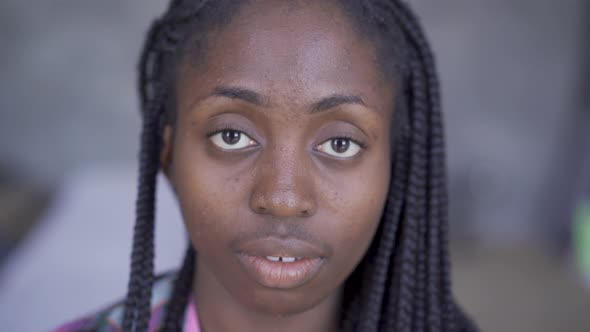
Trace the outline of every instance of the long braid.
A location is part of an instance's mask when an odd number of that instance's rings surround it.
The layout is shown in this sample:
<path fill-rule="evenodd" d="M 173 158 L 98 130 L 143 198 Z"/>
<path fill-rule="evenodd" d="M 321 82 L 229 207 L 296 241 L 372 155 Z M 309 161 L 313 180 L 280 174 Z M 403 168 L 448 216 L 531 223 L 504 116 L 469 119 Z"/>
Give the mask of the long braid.
<path fill-rule="evenodd" d="M 440 91 L 435 70 L 434 58 L 427 46 L 416 17 L 406 8 L 406 15 L 412 18 L 417 31 L 420 32 L 425 60 L 426 66 L 427 76 L 430 81 L 429 86 L 429 94 L 433 104 L 433 110 L 431 116 L 431 126 L 434 130 L 430 136 L 431 140 L 431 157 L 433 158 L 431 179 L 432 183 L 432 206 L 438 208 L 436 211 L 432 209 L 432 213 L 438 213 L 440 224 L 438 237 L 439 243 L 431 247 L 440 250 L 440 261 L 438 262 L 441 269 L 441 277 L 440 284 L 438 288 L 446 298 L 444 304 L 443 312 L 441 316 L 446 322 L 449 330 L 456 330 L 455 324 L 456 320 L 454 316 L 456 312 L 452 297 L 450 275 L 450 266 L 448 238 L 448 197 L 446 181 L 447 177 L 445 165 L 444 139 L 442 115 L 440 107 Z M 437 205 L 436 199 L 440 200 Z"/>
<path fill-rule="evenodd" d="M 136 217 L 131 262 L 131 274 L 129 282 L 123 325 L 124 331 L 145 331 L 149 322 L 150 312 L 150 299 L 153 280 L 154 234 L 154 213 L 156 178 L 159 166 L 160 141 L 157 132 L 159 125 L 159 118 L 154 111 L 144 115 L 144 126 L 143 130 L 140 157 L 139 184 L 136 205 Z"/>
<path fill-rule="evenodd" d="M 139 91 L 143 117 L 143 125 L 139 161 L 139 182 L 136 206 L 136 219 L 131 259 L 131 269 L 122 325 L 124 331 L 146 331 L 149 323 L 151 308 L 151 294 L 154 277 L 153 261 L 154 257 L 154 232 L 155 196 L 161 146 L 161 138 L 160 134 L 164 112 L 165 94 L 161 79 L 162 55 L 156 46 L 161 34 L 161 23 L 157 20 L 151 27 L 147 37 L 139 65 Z"/>
<path fill-rule="evenodd" d="M 414 116 L 415 126 L 415 135 L 417 148 L 412 150 L 412 166 L 413 176 L 419 177 L 420 181 L 414 185 L 417 191 L 415 201 L 415 205 L 411 203 L 408 213 L 414 215 L 416 226 L 416 260 L 414 269 L 416 274 L 416 283 L 414 291 L 415 302 L 411 317 L 412 323 L 412 331 L 420 332 L 425 330 L 425 319 L 428 315 L 425 303 L 425 295 L 426 291 L 424 286 L 426 277 L 427 270 L 426 266 L 427 256 L 425 239 L 431 228 L 427 226 L 428 220 L 428 207 L 425 202 L 428 198 L 428 180 L 427 175 L 429 169 L 427 159 L 422 153 L 428 151 L 427 130 L 428 107 L 425 102 L 427 96 L 423 93 L 424 87 L 424 82 L 423 78 L 420 74 L 420 66 L 414 62 L 411 66 L 412 70 L 412 78 L 414 110 L 418 116 Z M 412 200 L 412 195 L 409 191 L 408 200 Z M 426 120 L 421 118 L 426 116 Z M 418 124 L 423 121 L 422 125 Z"/>
<path fill-rule="evenodd" d="M 425 181 L 426 175 L 426 164 L 425 160 L 426 138 L 425 133 L 427 106 L 424 102 L 424 97 L 421 92 L 420 77 L 413 69 L 417 66 L 412 66 L 412 89 L 411 104 L 412 108 L 411 121 L 411 145 L 409 183 L 406 194 L 406 217 L 403 221 L 403 241 L 399 249 L 400 253 L 399 257 L 401 266 L 399 292 L 397 307 L 397 314 L 396 331 L 412 331 L 412 313 L 423 304 L 415 302 L 414 297 L 417 290 L 421 287 L 416 277 L 416 266 L 418 262 L 418 241 L 419 227 L 424 217 L 424 206 L 426 185 Z"/>
<path fill-rule="evenodd" d="M 159 156 L 161 148 L 161 131 L 165 119 L 167 94 L 164 63 L 169 60 L 164 58 L 173 55 L 182 36 L 178 29 L 174 29 L 173 19 L 185 21 L 190 17 L 180 15 L 186 13 L 186 7 L 181 7 L 181 1 L 173 1 L 170 6 L 168 15 L 164 15 L 162 19 L 155 21 L 148 32 L 139 64 L 138 86 L 143 117 L 143 124 L 139 162 L 139 184 L 136 205 L 136 219 L 131 259 L 131 269 L 123 318 L 123 330 L 128 332 L 135 331 L 142 332 L 148 329 L 151 311 L 151 295 L 154 276 L 153 260 L 154 256 L 154 223 L 156 180 L 159 169 Z M 187 293 L 187 284 L 189 290 L 192 279 L 192 268 L 194 264 L 194 253 L 189 248 L 183 270 L 179 277 L 175 287 L 175 293 Z M 171 313 L 177 312 L 178 303 L 184 309 L 187 297 L 183 300 L 177 301 L 171 304 Z"/>
<path fill-rule="evenodd" d="M 424 116 L 423 124 L 413 129 L 423 131 L 421 135 L 415 135 L 421 142 L 413 149 L 413 153 L 412 172 L 418 178 L 425 179 L 426 183 L 413 183 L 408 192 L 407 201 L 415 200 L 415 206 L 419 214 L 414 216 L 418 221 L 416 226 L 418 235 L 414 246 L 410 240 L 404 242 L 400 250 L 406 253 L 402 264 L 401 283 L 391 282 L 391 287 L 401 287 L 400 293 L 391 288 L 390 295 L 398 298 L 397 313 L 397 330 L 402 330 L 406 327 L 416 331 L 423 330 L 424 315 L 428 317 L 429 330 L 454 330 L 454 306 L 450 289 L 447 241 L 446 192 L 441 116 L 440 111 L 440 99 L 433 58 L 432 54 L 415 18 L 406 6 L 399 2 L 370 2 L 393 13 L 415 49 L 412 62 L 413 84 L 413 117 Z M 403 308 L 409 306 L 403 302 L 414 302 L 413 315 L 413 325 L 409 324 Z M 405 273 L 403 265 L 414 264 L 418 285 L 414 285 L 407 276 L 411 275 L 409 269 Z M 416 167 L 416 163 L 425 165 L 425 173 L 421 173 Z M 412 254 L 412 245 L 417 248 L 417 262 L 411 262 L 416 258 Z M 408 226 L 413 227 L 411 220 L 405 220 L 401 230 Z M 412 287 L 416 287 L 412 293 L 414 298 L 404 296 Z M 420 190 L 422 194 L 412 195 L 414 190 Z M 428 300 L 423 297 L 427 287 Z M 420 109 L 427 110 L 423 114 Z M 424 210 L 425 216 L 420 215 Z M 427 245 L 423 242 L 426 237 Z M 398 268 L 396 263 L 393 268 Z M 401 238 L 407 239 L 407 235 Z M 378 12 L 383 15 L 384 11 Z M 423 184 L 424 190 L 420 189 Z"/>
<path fill-rule="evenodd" d="M 151 52 L 144 52 L 140 60 L 139 88 L 143 114 L 143 124 L 139 162 L 139 182 L 136 206 L 136 219 L 131 259 L 131 269 L 123 319 L 123 331 L 146 331 L 149 323 L 151 291 L 154 277 L 153 268 L 154 246 L 154 224 L 156 179 L 159 166 L 159 157 L 161 141 L 158 133 L 160 125 L 161 101 L 162 97 L 158 93 L 158 87 L 151 84 L 155 65 Z M 148 48 L 157 37 L 157 23 L 152 25 L 145 43 Z"/>
<path fill-rule="evenodd" d="M 415 123 L 423 123 L 414 129 L 415 133 L 414 137 L 421 141 L 412 151 L 420 165 L 412 165 L 412 169 L 423 181 L 413 185 L 418 189 L 422 189 L 421 201 L 415 203 L 418 211 L 426 213 L 426 221 L 423 214 L 419 216 L 420 238 L 417 245 L 421 247 L 416 264 L 418 285 L 414 291 L 414 317 L 410 328 L 414 331 L 419 331 L 425 328 L 423 319 L 426 315 L 427 331 L 444 331 L 449 330 L 442 326 L 440 307 L 444 305 L 444 299 L 441 299 L 439 287 L 437 281 L 441 277 L 438 263 L 441 248 L 438 242 L 438 236 L 441 224 L 440 215 L 437 213 L 441 202 L 433 191 L 437 186 L 434 182 L 439 174 L 435 174 L 436 164 L 444 162 L 440 160 L 433 160 L 432 151 L 432 136 L 433 128 L 432 117 L 438 101 L 433 101 L 431 93 L 433 84 L 429 79 L 429 73 L 424 69 L 425 65 L 422 58 L 423 51 L 428 45 L 418 45 L 412 61 L 413 108 L 414 118 L 421 117 Z M 408 41 L 416 47 L 416 35 L 411 33 L 413 27 L 400 18 L 399 10 L 394 9 L 394 13 L 400 21 L 400 25 L 408 35 Z M 400 319 L 397 323 L 398 330 L 405 326 L 400 317 L 406 317 L 399 311 L 404 307 L 400 305 L 398 312 Z M 409 288 L 412 286 L 402 283 L 401 288 Z M 428 245 L 422 246 L 425 236 Z M 423 298 L 424 293 L 428 293 L 428 299 Z M 407 200 L 413 199 L 411 193 Z M 423 170 L 417 171 L 416 166 Z M 443 295 L 446 290 L 442 289 Z"/>
<path fill-rule="evenodd" d="M 398 218 L 395 222 L 399 224 L 398 228 L 401 230 L 389 236 L 394 236 L 396 240 L 395 254 L 391 258 L 392 262 L 390 267 L 389 276 L 387 287 L 384 287 L 383 292 L 386 297 L 386 307 L 383 311 L 383 324 L 385 324 L 384 330 L 394 330 L 394 324 L 397 320 L 395 309 L 399 308 L 398 304 L 398 300 L 401 296 L 400 288 L 401 282 L 398 271 L 402 271 L 401 260 L 395 258 L 395 256 L 401 255 L 400 249 L 404 240 L 405 235 L 404 226 L 407 207 L 399 202 L 404 202 L 408 186 L 409 155 L 410 149 L 410 129 L 404 126 L 404 133 L 402 133 L 402 139 L 398 142 L 396 151 L 395 162 L 394 176 L 392 180 L 394 189 L 390 195 L 392 201 L 397 202 L 400 210 Z"/>
<path fill-rule="evenodd" d="M 455 320 L 455 311 L 450 282 L 450 267 L 448 249 L 448 220 L 445 164 L 442 117 L 440 103 L 439 85 L 436 73 L 434 58 L 418 21 L 406 5 L 399 3 L 400 20 L 408 31 L 419 52 L 428 83 L 428 94 L 431 105 L 430 124 L 431 132 L 429 136 L 430 142 L 430 148 L 429 155 L 431 162 L 429 181 L 431 190 L 429 211 L 431 220 L 438 220 L 438 225 L 430 225 L 431 233 L 428 237 L 429 243 L 429 288 L 430 302 L 435 301 L 439 291 L 443 298 L 439 299 L 443 312 L 435 312 L 429 315 L 430 324 L 441 325 L 445 331 L 456 331 Z M 440 308 L 435 305 L 431 305 L 429 310 L 436 310 Z"/>
<path fill-rule="evenodd" d="M 372 292 L 380 294 L 373 297 L 381 301 L 386 292 L 390 295 L 384 319 L 375 319 L 382 311 L 374 307 L 368 309 L 372 311 L 371 319 L 365 319 L 360 331 L 375 331 L 379 325 L 379 320 L 383 321 L 386 330 L 409 331 L 418 331 L 423 330 L 423 323 L 421 318 L 426 316 L 423 302 L 425 271 L 425 247 L 423 239 L 425 235 L 425 213 L 427 160 L 427 119 L 429 112 L 423 77 L 418 64 L 412 62 L 411 68 L 412 76 L 411 103 L 412 115 L 412 138 L 400 145 L 405 146 L 412 144 L 410 184 L 407 191 L 391 190 L 387 205 L 393 202 L 403 202 L 405 196 L 407 207 L 407 211 L 400 229 L 402 241 L 395 256 L 391 255 L 399 219 L 393 220 L 384 219 L 385 227 L 381 239 L 375 239 L 389 244 L 387 250 L 376 253 L 379 258 L 389 260 L 393 257 L 390 274 L 391 278 L 388 292 L 382 285 L 372 286 Z M 367 2 L 366 6 L 377 21 L 387 28 L 387 22 L 391 22 L 391 13 L 387 11 L 371 9 L 373 7 L 381 7 L 385 5 L 374 2 Z M 395 184 L 404 183 L 397 175 L 392 180 L 392 188 Z M 397 197 L 393 198 L 395 192 L 402 193 Z M 401 203 L 394 209 L 401 210 Z M 399 164 L 401 158 L 397 157 L 395 161 Z"/>
<path fill-rule="evenodd" d="M 416 47 L 425 72 L 428 84 L 428 95 L 431 107 L 430 117 L 429 150 L 430 165 L 429 170 L 429 219 L 431 223 L 429 227 L 429 262 L 428 266 L 429 290 L 429 324 L 434 327 L 441 326 L 444 331 L 457 331 L 457 309 L 452 297 L 450 281 L 450 268 L 448 250 L 448 220 L 446 182 L 443 134 L 442 129 L 442 117 L 440 109 L 440 99 L 439 86 L 435 69 L 434 58 L 416 19 L 407 6 L 402 3 L 397 3 L 399 19 L 403 27 L 407 31 Z M 462 322 L 470 331 L 476 328 L 471 324 L 466 324 L 463 318 Z"/>
<path fill-rule="evenodd" d="M 416 272 L 416 285 L 413 294 L 414 306 L 411 327 L 411 331 L 424 331 L 426 322 L 429 331 L 440 331 L 440 326 L 432 323 L 435 318 L 437 293 L 431 294 L 432 289 L 427 281 L 438 271 L 432 271 L 431 266 L 432 255 L 428 250 L 431 243 L 427 240 L 437 229 L 437 220 L 431 215 L 432 208 L 429 204 L 432 197 L 430 190 L 430 176 L 432 164 L 429 151 L 430 123 L 430 117 L 431 113 L 424 75 L 422 67 L 418 61 L 412 60 L 411 68 L 412 74 L 412 92 L 414 127 L 413 135 L 415 146 L 412 150 L 412 173 L 416 180 L 411 187 L 418 192 L 415 196 L 410 189 L 408 193 L 408 201 L 415 200 L 414 204 L 410 204 L 409 214 L 415 214 L 417 233 L 416 245 L 417 249 L 415 266 Z M 428 300 L 424 297 L 428 292 Z"/>
<path fill-rule="evenodd" d="M 166 310 L 166 314 L 163 327 L 163 331 L 182 331 L 182 319 L 185 313 L 185 309 L 190 297 L 192 287 L 193 275 L 195 263 L 195 250 L 189 243 L 182 266 L 174 283 L 174 286 L 170 302 Z"/>

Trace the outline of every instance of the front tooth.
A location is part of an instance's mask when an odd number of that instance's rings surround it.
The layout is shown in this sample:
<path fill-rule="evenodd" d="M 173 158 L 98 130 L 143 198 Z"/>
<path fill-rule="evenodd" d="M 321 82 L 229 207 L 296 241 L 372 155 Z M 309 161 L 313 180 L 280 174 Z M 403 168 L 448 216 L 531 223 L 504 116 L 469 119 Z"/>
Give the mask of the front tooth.
<path fill-rule="evenodd" d="M 295 257 L 282 257 L 282 261 L 288 263 L 293 262 L 295 261 Z"/>
<path fill-rule="evenodd" d="M 280 259 L 280 257 L 270 256 L 266 256 L 267 259 L 274 262 L 278 262 Z"/>

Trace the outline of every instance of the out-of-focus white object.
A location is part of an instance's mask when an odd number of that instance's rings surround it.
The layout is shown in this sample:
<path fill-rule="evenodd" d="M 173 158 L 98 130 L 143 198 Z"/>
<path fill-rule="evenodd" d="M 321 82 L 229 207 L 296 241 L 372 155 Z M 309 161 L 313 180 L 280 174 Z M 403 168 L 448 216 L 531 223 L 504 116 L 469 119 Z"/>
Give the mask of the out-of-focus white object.
<path fill-rule="evenodd" d="M 0 271 L 0 320 L 3 331 L 35 332 L 49 330 L 59 324 L 84 314 L 90 313 L 124 297 L 128 278 L 137 185 L 137 172 L 128 166 L 87 169 L 70 175 L 60 189 L 44 219 L 26 240 L 15 251 Z M 156 212 L 156 271 L 163 271 L 179 267 L 187 241 L 181 217 L 173 193 L 164 177 L 159 177 L 158 182 Z"/>
<path fill-rule="evenodd" d="M 590 198 L 582 201 L 577 208 L 574 224 L 573 238 L 574 242 L 574 247 L 578 268 L 582 276 L 583 281 L 587 289 L 590 291 Z"/>

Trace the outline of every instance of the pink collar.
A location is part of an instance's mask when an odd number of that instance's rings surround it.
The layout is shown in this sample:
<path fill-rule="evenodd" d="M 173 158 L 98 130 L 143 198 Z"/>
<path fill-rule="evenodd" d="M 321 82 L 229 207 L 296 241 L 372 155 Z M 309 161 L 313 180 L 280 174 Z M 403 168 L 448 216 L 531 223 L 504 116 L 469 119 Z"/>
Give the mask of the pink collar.
<path fill-rule="evenodd" d="M 184 327 L 184 331 L 187 332 L 200 332 L 199 322 L 198 317 L 197 311 L 195 306 L 194 301 L 192 296 L 190 296 L 189 304 L 187 308 L 186 318 Z"/>

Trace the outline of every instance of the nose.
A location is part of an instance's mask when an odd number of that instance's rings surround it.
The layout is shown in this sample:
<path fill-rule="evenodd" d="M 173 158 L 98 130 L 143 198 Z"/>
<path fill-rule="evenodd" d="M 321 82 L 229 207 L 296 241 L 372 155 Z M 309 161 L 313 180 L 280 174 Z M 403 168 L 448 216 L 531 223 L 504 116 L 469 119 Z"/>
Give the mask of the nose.
<path fill-rule="evenodd" d="M 250 199 L 250 209 L 256 213 L 271 215 L 278 218 L 305 217 L 313 216 L 317 209 L 317 205 L 310 166 L 305 156 L 296 153 L 291 149 L 283 148 L 263 153 L 258 162 L 255 182 L 253 188 Z"/>

